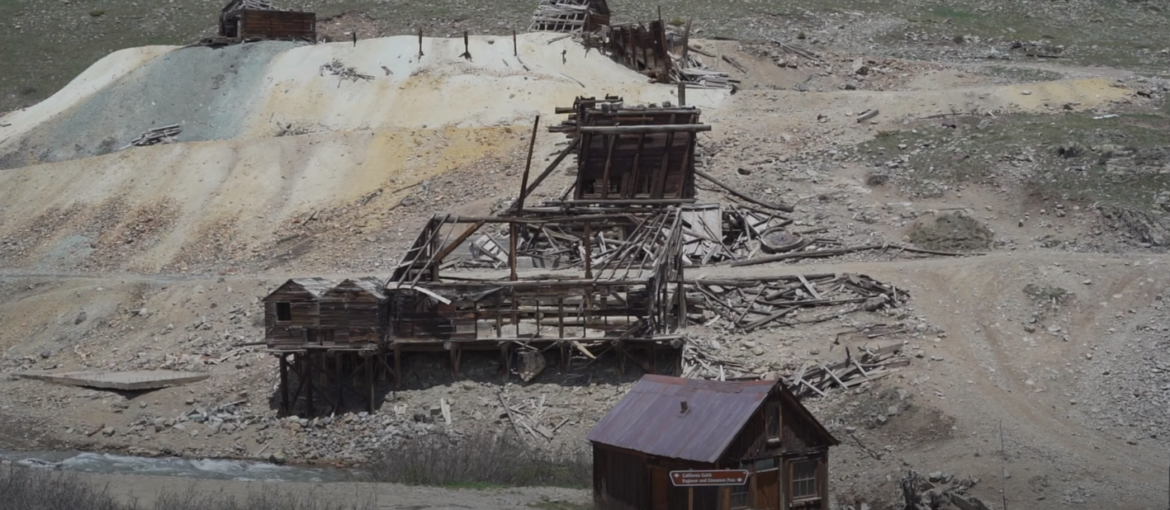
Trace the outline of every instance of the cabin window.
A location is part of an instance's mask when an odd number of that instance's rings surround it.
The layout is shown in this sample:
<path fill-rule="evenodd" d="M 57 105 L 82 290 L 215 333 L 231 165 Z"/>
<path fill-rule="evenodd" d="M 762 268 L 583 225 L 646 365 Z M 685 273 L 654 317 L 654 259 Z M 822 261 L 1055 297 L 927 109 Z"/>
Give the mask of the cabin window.
<path fill-rule="evenodd" d="M 729 509 L 746 509 L 749 505 L 750 483 L 743 483 L 745 484 L 731 486 L 729 500 Z"/>
<path fill-rule="evenodd" d="M 276 303 L 276 320 L 281 322 L 286 321 L 292 321 L 291 303 Z"/>
<path fill-rule="evenodd" d="M 780 440 L 781 430 L 781 409 L 779 403 L 774 402 L 766 404 L 765 408 L 766 432 L 766 439 L 770 442 L 775 442 Z"/>
<path fill-rule="evenodd" d="M 753 471 L 758 472 L 770 470 L 777 468 L 777 463 L 775 458 L 768 458 L 764 459 L 755 461 Z"/>
<path fill-rule="evenodd" d="M 814 458 L 795 462 L 791 464 L 791 494 L 793 500 L 810 499 L 818 497 L 816 478 L 817 470 L 817 462 Z"/>

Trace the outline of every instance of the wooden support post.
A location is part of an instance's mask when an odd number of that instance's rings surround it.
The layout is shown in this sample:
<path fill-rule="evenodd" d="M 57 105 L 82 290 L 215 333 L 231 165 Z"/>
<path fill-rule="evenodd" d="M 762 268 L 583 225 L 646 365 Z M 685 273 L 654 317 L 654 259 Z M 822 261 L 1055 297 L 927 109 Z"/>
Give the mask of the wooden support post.
<path fill-rule="evenodd" d="M 401 357 L 402 359 L 401 345 L 396 343 L 393 348 L 394 362 L 394 367 L 395 387 L 400 389 L 401 385 L 402 379 Z"/>
<path fill-rule="evenodd" d="M 418 55 L 419 61 L 424 56 L 423 49 L 423 30 L 421 25 L 418 30 L 418 44 L 419 50 Z"/>
<path fill-rule="evenodd" d="M 345 387 L 348 382 L 344 364 L 345 357 L 349 357 L 344 353 L 337 353 L 335 356 L 335 366 L 332 374 L 327 374 L 327 380 L 336 386 L 336 394 L 337 400 L 335 404 L 334 414 L 340 414 L 344 412 L 344 393 Z"/>
<path fill-rule="evenodd" d="M 515 29 L 512 30 L 512 35 L 514 51 L 514 56 L 518 57 L 518 53 L 517 38 Z"/>
<path fill-rule="evenodd" d="M 281 399 L 281 416 L 288 416 L 290 413 L 290 408 L 288 382 L 288 365 L 287 354 L 281 353 L 279 357 L 280 383 Z"/>
<path fill-rule="evenodd" d="M 558 296 L 557 300 L 558 306 L 558 338 L 565 338 L 564 321 L 564 300 L 563 296 Z"/>
<path fill-rule="evenodd" d="M 616 355 L 618 358 L 618 364 L 619 374 L 624 375 L 625 373 L 626 356 L 625 356 L 623 343 L 620 341 L 616 341 L 614 344 L 614 348 Z"/>
<path fill-rule="evenodd" d="M 678 92 L 679 106 L 684 106 L 686 103 L 686 89 L 685 82 L 682 77 L 681 68 L 686 65 L 686 61 L 688 56 L 689 36 L 692 20 L 688 18 L 684 31 L 682 39 L 682 46 L 680 62 L 680 70 L 679 74 L 680 78 Z"/>
<path fill-rule="evenodd" d="M 525 168 L 523 173 L 519 196 L 516 205 L 516 211 L 519 212 L 523 210 L 524 201 L 527 195 L 529 175 L 533 156 L 534 146 L 541 116 L 537 115 L 534 122 Z"/>
<path fill-rule="evenodd" d="M 586 279 L 592 279 L 591 253 L 592 251 L 591 240 L 592 234 L 590 221 L 586 221 L 584 227 L 584 268 L 585 272 L 584 277 Z"/>
<path fill-rule="evenodd" d="M 601 183 L 602 187 L 600 194 L 601 199 L 607 199 L 610 186 L 609 182 L 614 150 L 618 136 L 616 135 L 607 135 L 608 147 Z"/>
<path fill-rule="evenodd" d="M 517 266 L 517 243 L 518 231 L 517 224 L 513 222 L 509 222 L 509 253 L 510 281 L 518 281 Z"/>
<path fill-rule="evenodd" d="M 307 412 L 310 417 L 315 415 L 315 412 L 313 398 L 313 383 L 312 376 L 313 368 L 312 355 L 308 350 L 301 356 L 304 361 L 304 370 L 306 381 Z"/>
<path fill-rule="evenodd" d="M 459 344 L 452 342 L 447 342 L 447 348 L 449 353 L 450 365 L 452 379 L 454 382 L 458 378 L 460 350 Z"/>
<path fill-rule="evenodd" d="M 469 51 L 469 47 L 468 32 L 464 30 L 463 34 L 463 38 L 465 46 L 465 52 L 461 56 L 466 59 L 470 61 L 472 59 L 471 55 Z"/>
<path fill-rule="evenodd" d="M 367 408 L 367 412 L 371 414 L 375 413 L 375 405 L 376 405 L 374 368 L 373 357 L 373 353 L 364 353 L 366 354 L 363 358 L 364 366 L 366 374 L 366 384 L 368 392 Z"/>
<path fill-rule="evenodd" d="M 650 374 L 656 374 L 656 346 L 652 343 L 651 343 L 648 350 Z"/>
<path fill-rule="evenodd" d="M 503 380 L 505 381 L 509 380 L 510 376 L 511 359 L 510 354 L 510 343 L 504 343 L 500 346 L 501 354 L 501 365 Z"/>

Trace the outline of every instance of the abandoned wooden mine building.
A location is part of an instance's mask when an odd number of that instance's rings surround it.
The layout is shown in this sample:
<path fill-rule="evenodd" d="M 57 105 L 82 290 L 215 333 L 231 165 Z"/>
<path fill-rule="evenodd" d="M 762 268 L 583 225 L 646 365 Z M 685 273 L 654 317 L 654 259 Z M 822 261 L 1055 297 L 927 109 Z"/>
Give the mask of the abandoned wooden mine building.
<path fill-rule="evenodd" d="M 794 396 L 777 381 L 710 381 L 647 374 L 599 421 L 586 437 L 593 445 L 594 493 L 596 508 L 603 510 L 644 510 L 828 509 L 828 450 L 839 443 Z M 670 472 L 709 469 L 740 469 L 748 471 L 746 483 L 725 486 L 675 487 Z"/>
<path fill-rule="evenodd" d="M 631 360 L 647 373 L 680 372 L 687 302 L 683 275 L 684 240 L 702 236 L 693 224 L 709 214 L 688 212 L 682 207 L 694 204 L 694 150 L 696 133 L 711 129 L 699 122 L 700 111 L 696 108 L 623 106 L 621 98 L 609 96 L 604 99 L 579 98 L 573 108 L 558 108 L 558 112 L 571 113 L 570 120 L 552 128 L 573 138 L 545 170 L 529 182 L 529 167 L 523 173 L 520 193 L 512 206 L 499 216 L 471 217 L 437 214 L 429 220 L 388 279 L 375 285 L 368 279 L 348 280 L 335 287 L 322 280 L 292 280 L 265 299 L 269 347 L 282 361 L 282 409 L 289 412 L 305 390 L 311 402 L 315 387 L 305 382 L 313 371 L 332 371 L 333 384 L 370 390 L 356 376 L 393 373 L 396 386 L 402 384 L 402 358 L 409 353 L 447 353 L 452 378 L 459 378 L 463 351 L 499 351 L 501 375 L 511 377 L 512 362 L 555 353 L 562 371 L 569 370 L 575 356 L 591 359 L 612 352 L 622 372 Z M 576 193 L 533 206 L 524 201 L 570 154 L 578 158 Z M 452 266 L 478 268 L 477 272 L 448 273 Z"/>
<path fill-rule="evenodd" d="M 374 380 L 375 372 L 385 364 L 376 355 L 385 351 L 388 300 L 381 290 L 381 281 L 369 278 L 348 279 L 336 285 L 322 278 L 299 278 L 289 280 L 264 298 L 267 351 L 278 356 L 280 367 L 280 409 L 283 414 L 290 414 L 303 394 L 307 414 L 313 414 L 319 403 L 336 413 L 345 409 L 346 392 L 357 395 L 370 413 L 375 409 Z"/>
<path fill-rule="evenodd" d="M 285 11 L 277 10 L 268 0 L 232 0 L 222 9 L 219 20 L 219 38 L 226 40 L 232 40 L 236 42 L 258 40 L 296 40 L 316 42 L 316 13 Z"/>

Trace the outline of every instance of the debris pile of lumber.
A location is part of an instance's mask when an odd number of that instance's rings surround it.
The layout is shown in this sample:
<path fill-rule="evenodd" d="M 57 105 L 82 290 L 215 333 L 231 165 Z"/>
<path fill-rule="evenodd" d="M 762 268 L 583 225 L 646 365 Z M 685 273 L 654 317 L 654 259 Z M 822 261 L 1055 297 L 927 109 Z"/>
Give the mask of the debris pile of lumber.
<path fill-rule="evenodd" d="M 750 278 L 704 279 L 686 281 L 687 316 L 690 322 L 711 325 L 722 322 L 735 331 L 750 332 L 772 324 L 790 325 L 818 321 L 822 319 L 788 322 L 781 320 L 808 308 L 847 306 L 845 310 L 836 310 L 824 320 L 859 310 L 871 311 L 898 307 L 910 298 L 906 290 L 884 284 L 864 275 L 845 273 L 840 275 L 822 274 Z"/>
<path fill-rule="evenodd" d="M 331 62 L 320 66 L 320 75 L 324 77 L 326 73 L 339 77 L 339 87 L 341 81 L 348 80 L 353 81 L 362 80 L 369 81 L 373 79 L 373 76 L 358 72 L 354 67 L 345 66 L 341 60 L 334 58 Z"/>
<path fill-rule="evenodd" d="M 132 146 L 147 146 L 162 143 L 173 143 L 177 140 L 175 138 L 182 130 L 181 126 L 177 124 L 151 129 L 146 131 L 118 150 L 127 149 Z"/>
<path fill-rule="evenodd" d="M 722 346 L 719 340 L 715 338 L 687 338 L 682 350 L 682 377 L 721 380 L 733 379 L 749 372 L 750 368 L 741 363 L 721 355 Z"/>
<path fill-rule="evenodd" d="M 979 252 L 965 253 L 923 249 L 907 246 L 887 243 L 847 247 L 834 247 L 830 245 L 840 245 L 840 242 L 827 239 L 816 239 L 806 243 L 794 246 L 782 253 L 732 262 L 731 266 L 736 267 L 762 264 L 780 261 L 793 261 L 811 258 L 824 258 L 864 251 L 879 251 L 884 254 L 889 253 L 898 254 L 905 253 L 947 256 L 966 256 L 983 255 Z"/>
<path fill-rule="evenodd" d="M 517 436 L 523 440 L 526 436 L 522 431 L 535 438 L 550 441 L 554 438 L 557 431 L 569 421 L 569 417 L 554 416 L 546 415 L 549 408 L 544 406 L 546 395 L 542 394 L 539 398 L 528 398 L 517 403 L 513 403 L 501 393 L 498 397 L 504 414 L 500 418 L 507 418 Z"/>
<path fill-rule="evenodd" d="M 992 507 L 975 497 L 967 494 L 970 489 L 975 486 L 978 480 L 970 478 L 960 479 L 948 473 L 938 471 L 931 473 L 927 477 L 923 477 L 915 471 L 911 470 L 899 482 L 906 510 L 923 510 L 943 508 L 957 508 L 963 510 L 988 510 Z"/>
<path fill-rule="evenodd" d="M 613 228 L 588 232 L 588 247 L 585 242 L 586 234 L 580 223 L 550 223 L 526 226 L 517 247 L 517 256 L 523 258 L 525 264 L 543 268 L 568 268 L 582 265 L 587 249 L 594 269 L 602 269 L 628 265 L 635 268 L 643 267 L 658 258 L 669 239 L 671 229 L 681 228 L 682 261 L 685 266 L 700 266 L 747 259 L 759 252 L 773 253 L 784 234 L 783 227 L 791 223 L 790 219 L 761 207 L 725 205 L 675 209 L 654 214 L 631 215 L 615 223 Z M 468 246 L 471 258 L 458 262 L 461 267 L 503 267 L 508 263 L 507 230 L 501 229 L 497 232 L 481 230 L 481 234 L 471 239 Z"/>
<path fill-rule="evenodd" d="M 909 365 L 910 359 L 902 355 L 902 345 L 898 343 L 874 350 L 860 349 L 856 357 L 846 347 L 846 360 L 830 365 L 804 363 L 796 372 L 785 375 L 767 374 L 764 379 L 779 378 L 799 398 L 815 395 L 826 396 L 826 392 L 833 388 L 848 389 L 883 378 L 893 373 L 895 368 Z"/>

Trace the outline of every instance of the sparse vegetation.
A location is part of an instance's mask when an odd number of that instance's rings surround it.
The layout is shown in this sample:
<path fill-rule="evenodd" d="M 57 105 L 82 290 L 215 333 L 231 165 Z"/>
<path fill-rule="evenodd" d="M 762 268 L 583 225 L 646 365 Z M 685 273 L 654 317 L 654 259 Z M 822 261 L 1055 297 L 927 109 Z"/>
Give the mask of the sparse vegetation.
<path fill-rule="evenodd" d="M 916 245 L 927 249 L 953 251 L 967 251 L 984 250 L 990 247 L 994 237 L 989 229 L 974 219 L 961 213 L 952 213 L 939 216 L 930 224 L 922 223 L 916 224 L 909 234 L 910 241 Z"/>
<path fill-rule="evenodd" d="M 1028 284 L 1023 288 L 1023 292 L 1031 299 L 1038 304 L 1051 304 L 1058 305 L 1063 304 L 1072 297 L 1071 293 L 1060 287 L 1048 285 Z"/>
<path fill-rule="evenodd" d="M 184 491 L 163 493 L 151 507 L 141 507 L 134 503 L 122 503 L 108 493 L 106 487 L 93 484 L 74 473 L 0 465 L 0 510 L 145 510 L 149 508 L 155 510 L 373 510 L 374 504 L 371 499 L 356 497 L 357 503 L 338 502 L 335 498 L 313 493 L 301 496 L 269 486 L 250 492 L 242 499 L 216 492 L 202 491 L 197 484 L 192 484 Z"/>
<path fill-rule="evenodd" d="M 1022 186 L 1025 193 L 1041 200 L 1055 198 L 1063 201 L 1096 202 L 1141 209 L 1152 208 L 1159 190 L 1170 189 L 1170 175 L 1161 172 L 1162 166 L 1170 162 L 1170 119 L 1159 115 L 1129 113 L 1107 118 L 1096 117 L 1091 113 L 1068 113 L 1063 115 L 1015 114 L 992 118 L 979 115 L 962 115 L 948 118 L 946 122 L 893 133 L 883 132 L 859 147 L 858 151 L 890 174 L 892 182 L 922 196 L 939 196 L 947 190 L 967 184 L 984 184 L 998 186 Z"/>
<path fill-rule="evenodd" d="M 591 460 L 585 452 L 540 452 L 531 449 L 510 436 L 498 437 L 486 432 L 479 432 L 474 434 L 457 438 L 449 436 L 427 436 L 383 451 L 380 457 L 375 459 L 371 467 L 374 478 L 380 481 L 419 485 L 431 485 L 461 488 L 483 488 L 493 486 L 541 486 L 586 487 L 591 481 Z"/>

